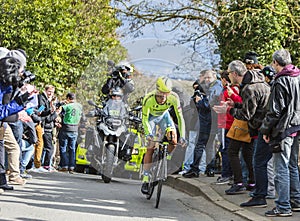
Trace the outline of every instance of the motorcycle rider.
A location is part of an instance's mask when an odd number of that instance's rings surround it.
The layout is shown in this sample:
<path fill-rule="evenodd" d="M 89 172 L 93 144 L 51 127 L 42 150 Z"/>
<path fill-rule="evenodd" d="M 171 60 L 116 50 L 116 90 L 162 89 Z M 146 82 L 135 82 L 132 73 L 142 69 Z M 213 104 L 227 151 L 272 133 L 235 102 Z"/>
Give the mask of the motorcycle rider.
<path fill-rule="evenodd" d="M 119 153 L 119 158 L 120 158 L 125 161 L 129 161 L 131 158 L 132 148 L 133 150 L 134 138 L 127 132 L 123 133 L 122 133 L 120 137 L 120 146 L 123 147 Z M 111 100 L 118 101 L 122 102 L 122 99 L 124 95 L 123 89 L 120 88 L 120 87 L 116 87 L 112 89 L 111 92 L 110 96 Z M 129 135 L 128 139 L 125 138 Z"/>
<path fill-rule="evenodd" d="M 142 194 L 147 194 L 149 189 L 149 171 L 151 167 L 152 160 L 152 156 L 154 149 L 155 144 L 153 141 L 156 134 L 156 126 L 158 125 L 161 130 L 167 138 L 170 143 L 168 147 L 168 152 L 171 153 L 177 144 L 177 137 L 175 125 L 168 111 L 170 107 L 174 108 L 176 116 L 178 120 L 178 124 L 180 136 L 179 143 L 184 144 L 185 142 L 185 123 L 183 118 L 182 111 L 179 98 L 177 94 L 172 91 L 172 83 L 170 79 L 166 77 L 159 77 L 156 82 L 156 90 L 149 93 L 144 97 L 142 107 L 142 122 L 145 132 L 146 137 L 148 142 L 147 146 L 147 150 L 144 159 L 143 184 L 141 190 Z"/>
<path fill-rule="evenodd" d="M 111 73 L 106 82 L 103 86 L 101 90 L 103 94 L 108 95 L 110 95 L 113 88 L 120 87 L 123 91 L 124 95 L 123 100 L 126 102 L 128 98 L 128 94 L 129 94 L 134 91 L 134 82 L 131 78 L 131 74 L 133 70 L 132 66 L 127 62 L 122 62 L 117 65 L 115 70 Z"/>

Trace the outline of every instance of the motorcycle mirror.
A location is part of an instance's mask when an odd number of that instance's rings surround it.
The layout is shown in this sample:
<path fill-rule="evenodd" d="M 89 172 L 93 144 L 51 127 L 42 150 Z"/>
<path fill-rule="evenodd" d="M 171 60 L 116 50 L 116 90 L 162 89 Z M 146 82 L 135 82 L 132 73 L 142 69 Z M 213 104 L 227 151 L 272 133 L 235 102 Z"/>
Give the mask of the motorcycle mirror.
<path fill-rule="evenodd" d="M 96 105 L 92 100 L 88 100 L 88 104 L 92 106 L 96 106 Z"/>
<path fill-rule="evenodd" d="M 140 106 L 138 106 L 134 108 L 133 107 L 133 111 L 140 111 L 142 108 L 141 104 Z"/>

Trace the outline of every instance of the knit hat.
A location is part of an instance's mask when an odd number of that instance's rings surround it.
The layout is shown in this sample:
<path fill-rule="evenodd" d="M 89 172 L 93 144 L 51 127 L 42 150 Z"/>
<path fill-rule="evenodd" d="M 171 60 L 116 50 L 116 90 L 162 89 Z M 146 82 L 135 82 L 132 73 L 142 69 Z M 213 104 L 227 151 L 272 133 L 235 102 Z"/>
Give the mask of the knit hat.
<path fill-rule="evenodd" d="M 4 57 L 9 53 L 7 52 L 10 52 L 7 48 L 1 47 L 0 48 L 0 59 Z"/>
<path fill-rule="evenodd" d="M 243 62 L 247 64 L 258 64 L 258 58 L 257 60 L 258 55 L 257 53 L 253 51 L 250 51 L 245 54 Z"/>
<path fill-rule="evenodd" d="M 276 74 L 276 72 L 272 66 L 267 66 L 262 69 L 264 70 L 259 71 L 264 74 L 264 76 L 268 77 L 270 80 L 274 79 L 274 78 Z"/>
<path fill-rule="evenodd" d="M 22 51 L 18 50 L 12 50 L 8 52 L 7 57 L 13 57 L 19 60 L 21 64 L 21 68 L 24 68 L 26 65 L 27 60 L 25 55 Z"/>

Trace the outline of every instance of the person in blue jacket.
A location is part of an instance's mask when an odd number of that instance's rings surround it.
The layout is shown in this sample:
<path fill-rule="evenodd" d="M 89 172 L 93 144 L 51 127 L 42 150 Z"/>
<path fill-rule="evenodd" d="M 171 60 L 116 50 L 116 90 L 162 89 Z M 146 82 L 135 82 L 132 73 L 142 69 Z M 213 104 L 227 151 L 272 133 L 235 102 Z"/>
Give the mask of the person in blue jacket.
<path fill-rule="evenodd" d="M 29 91 L 22 94 L 19 91 L 19 87 L 22 80 L 22 74 L 20 71 L 21 64 L 19 60 L 15 58 L 11 57 L 5 57 L 0 59 L 0 189 L 5 190 L 12 190 L 13 188 L 12 186 L 8 186 L 5 174 L 6 170 L 5 169 L 5 160 L 4 139 L 4 135 L 5 129 L 9 127 L 7 123 L 3 120 L 9 116 L 10 116 L 23 110 L 25 106 L 28 101 L 30 96 Z"/>
<path fill-rule="evenodd" d="M 199 122 L 199 133 L 197 142 L 195 146 L 193 163 L 190 166 L 190 170 L 186 173 L 182 177 L 189 178 L 199 177 L 199 164 L 201 160 L 204 150 L 206 151 L 207 162 L 209 162 L 213 157 L 214 148 L 213 145 L 214 140 L 218 131 L 217 124 L 217 114 L 211 107 L 219 103 L 219 99 L 223 89 L 221 82 L 217 77 L 217 73 L 212 70 L 204 70 L 200 72 L 200 76 L 202 76 L 203 82 L 201 82 L 201 86 L 203 91 L 195 96 L 194 101 L 198 112 Z"/>

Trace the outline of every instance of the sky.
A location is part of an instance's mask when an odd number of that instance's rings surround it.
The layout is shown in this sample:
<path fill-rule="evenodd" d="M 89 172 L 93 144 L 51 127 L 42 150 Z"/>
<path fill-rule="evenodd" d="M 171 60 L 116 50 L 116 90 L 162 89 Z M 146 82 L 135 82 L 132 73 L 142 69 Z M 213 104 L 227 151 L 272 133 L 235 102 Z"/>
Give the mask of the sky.
<path fill-rule="evenodd" d="M 159 23 L 159 24 L 148 25 L 141 30 L 143 35 L 135 36 L 128 35 L 120 39 L 122 44 L 128 51 L 128 61 L 132 63 L 138 71 L 148 75 L 156 75 L 154 76 L 162 75 L 178 79 L 192 80 L 196 79 L 201 70 L 211 68 L 219 63 L 220 59 L 218 54 L 214 54 L 214 52 L 217 47 L 216 43 L 209 39 L 203 39 L 198 49 L 198 53 L 194 53 L 189 47 L 189 45 L 174 45 L 176 36 L 180 35 L 181 30 L 169 32 L 170 26 L 166 24 Z M 123 30 L 128 30 L 128 23 L 124 22 L 123 26 L 117 31 L 123 36 Z M 192 57 L 195 62 L 190 62 Z"/>

